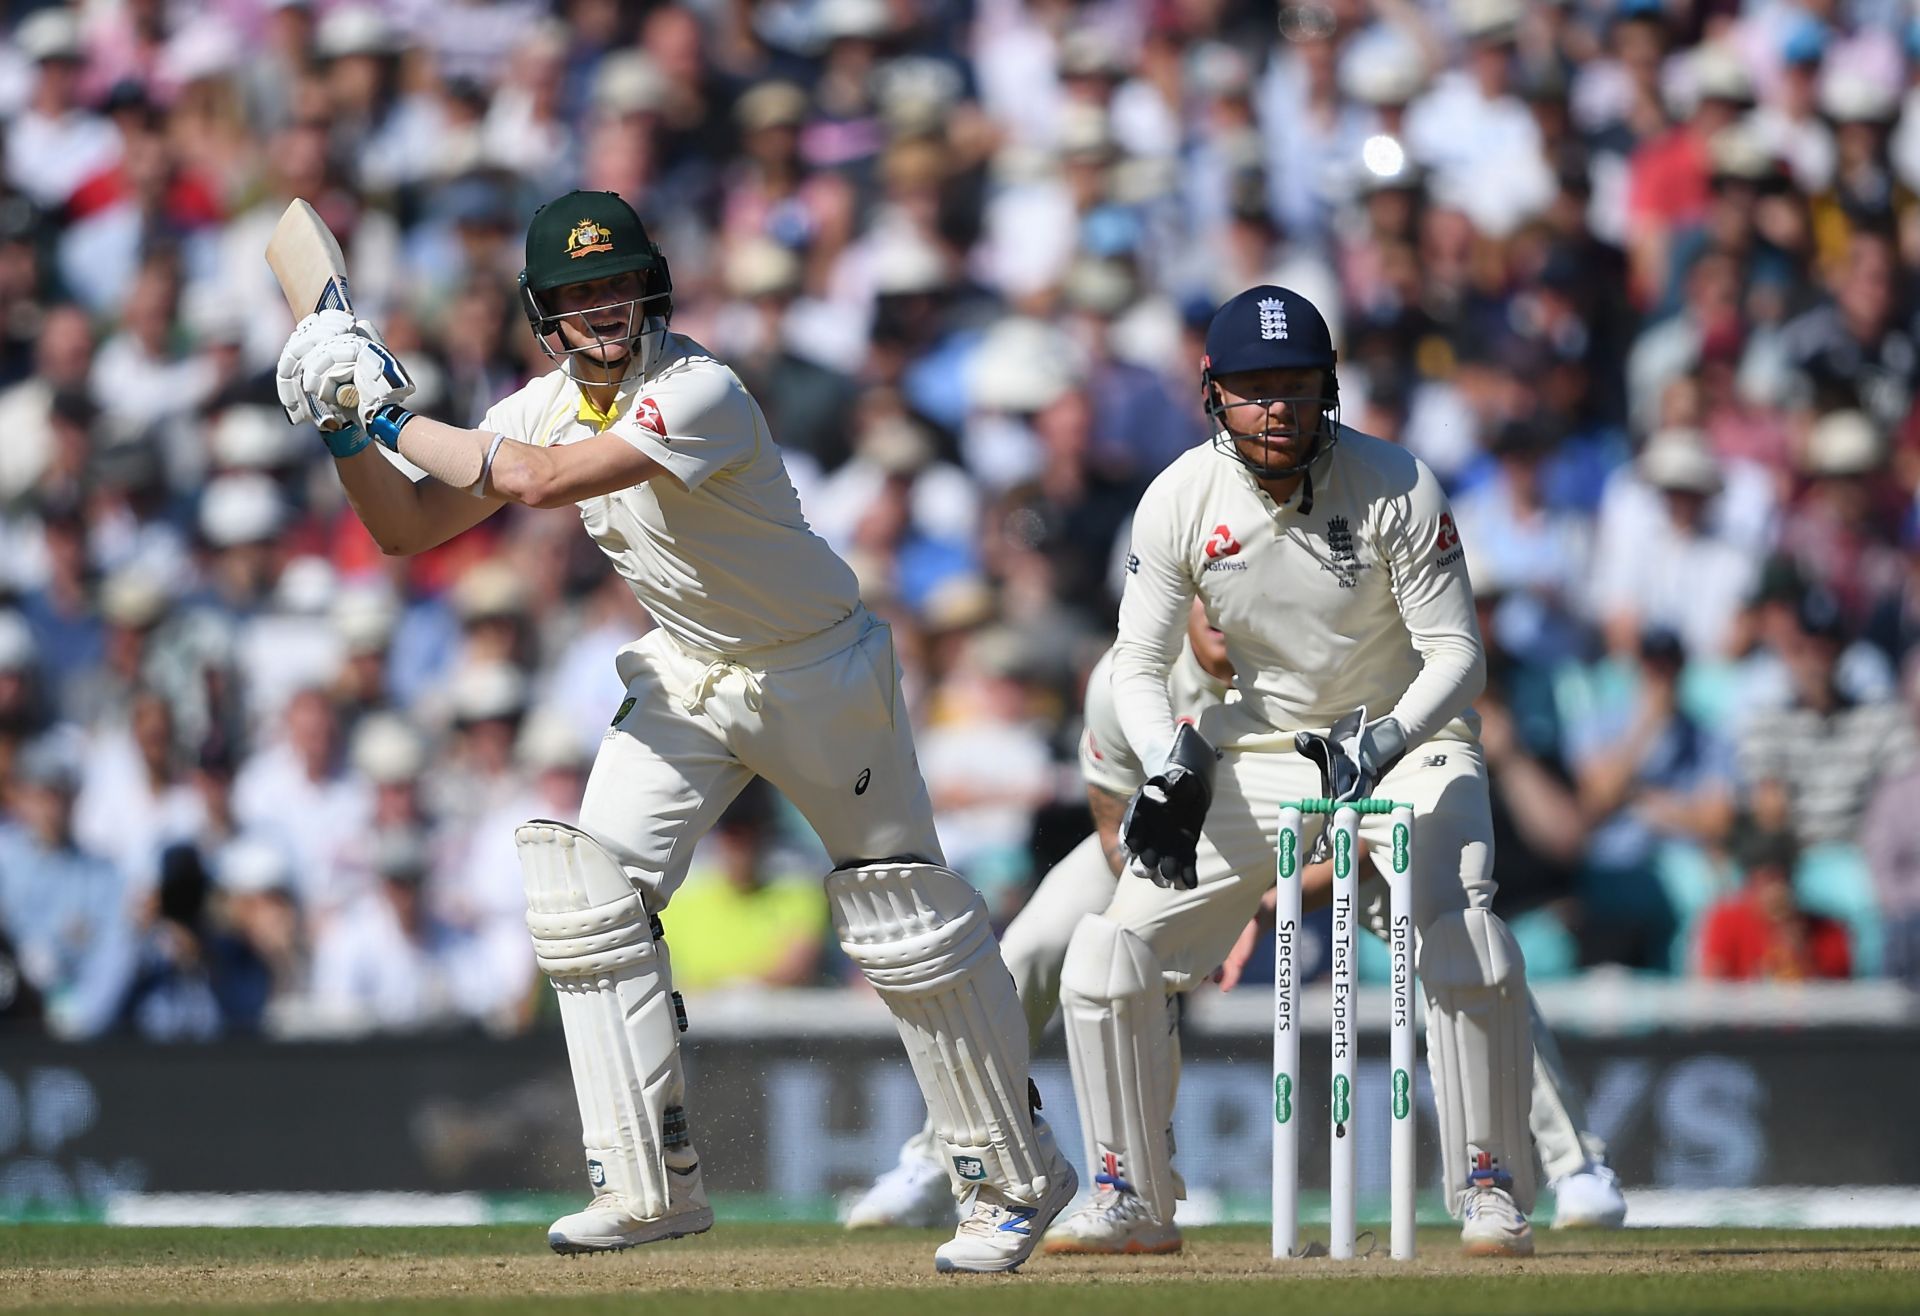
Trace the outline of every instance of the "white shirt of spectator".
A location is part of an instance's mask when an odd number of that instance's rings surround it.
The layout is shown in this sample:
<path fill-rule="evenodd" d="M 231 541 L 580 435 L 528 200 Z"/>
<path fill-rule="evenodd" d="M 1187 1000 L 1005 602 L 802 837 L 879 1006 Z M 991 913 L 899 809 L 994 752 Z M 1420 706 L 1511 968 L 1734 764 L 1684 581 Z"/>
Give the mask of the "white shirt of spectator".
<path fill-rule="evenodd" d="M 75 109 L 56 117 L 25 109 L 13 122 L 5 137 L 6 178 L 42 208 L 59 209 L 81 184 L 116 161 L 122 149 L 119 131 L 105 117 Z"/>
<path fill-rule="evenodd" d="M 1619 615 L 1635 615 L 1643 626 L 1658 625 L 1680 635 L 1689 655 L 1708 660 L 1724 655 L 1733 623 L 1751 593 L 1756 580 L 1758 560 L 1753 549 L 1732 540 L 1720 528 L 1718 509 L 1709 509 L 1708 528 L 1695 535 L 1679 534 L 1669 516 L 1661 494 L 1627 467 L 1610 478 L 1598 514 L 1588 601 L 1595 622 Z"/>
<path fill-rule="evenodd" d="M 1433 89 L 1409 107 L 1405 131 L 1411 155 L 1436 173 L 1436 187 L 1445 203 L 1464 211 L 1484 234 L 1502 238 L 1515 230 L 1524 220 L 1543 211 L 1556 194 L 1556 183 L 1545 159 L 1538 127 L 1524 103 L 1511 94 L 1488 100 L 1471 76 L 1456 71 L 1440 78 Z"/>
<path fill-rule="evenodd" d="M 1089 674 L 1084 703 L 1084 726 L 1080 741 L 1080 766 L 1083 779 L 1091 786 L 1122 797 L 1130 797 L 1150 775 L 1127 740 L 1111 685 L 1111 653 L 1103 656 Z M 1205 671 L 1189 646 L 1183 646 L 1169 676 L 1169 691 L 1176 722 L 1193 722 L 1204 736 L 1210 734 L 1209 715 L 1224 703 L 1232 686 Z"/>
<path fill-rule="evenodd" d="M 1223 630 L 1249 736 L 1323 729 L 1357 708 L 1399 720 L 1413 745 L 1435 735 L 1472 742 L 1478 723 L 1467 704 L 1477 691 L 1483 658 L 1462 546 L 1448 503 L 1431 471 L 1401 448 L 1343 426 L 1340 444 L 1314 467 L 1312 508 L 1303 515 L 1299 490 L 1284 506 L 1274 503 L 1242 464 L 1207 444 L 1187 452 L 1151 483 L 1136 512 L 1111 679 L 1128 741 L 1152 770 L 1163 762 L 1176 728 L 1167 683 L 1184 634 L 1190 601 L 1197 592 L 1213 625 Z"/>
<path fill-rule="evenodd" d="M 620 389 L 617 418 L 608 429 L 665 467 L 671 475 L 578 504 L 586 529 L 663 630 L 690 651 L 734 656 L 793 643 L 824 631 L 852 614 L 860 602 L 854 574 L 809 527 L 760 408 L 734 373 L 689 338 L 670 334 L 659 365 L 649 376 L 630 378 Z M 538 446 L 577 442 L 598 432 L 594 423 L 580 417 L 581 390 L 563 370 L 534 380 L 490 409 L 480 427 Z"/>

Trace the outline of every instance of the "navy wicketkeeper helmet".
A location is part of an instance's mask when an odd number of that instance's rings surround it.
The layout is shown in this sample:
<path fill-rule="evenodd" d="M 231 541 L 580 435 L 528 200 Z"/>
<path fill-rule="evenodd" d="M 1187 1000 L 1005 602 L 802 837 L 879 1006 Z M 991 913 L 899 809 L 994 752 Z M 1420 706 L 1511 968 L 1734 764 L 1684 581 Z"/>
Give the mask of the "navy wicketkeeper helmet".
<path fill-rule="evenodd" d="M 1328 324 L 1313 303 L 1297 292 L 1275 285 L 1260 285 L 1242 292 L 1220 307 L 1208 326 L 1201 375 L 1206 409 L 1215 426 L 1214 446 L 1238 459 L 1262 479 L 1284 478 L 1306 469 L 1332 448 L 1339 435 L 1336 354 Z M 1247 458 L 1226 426 L 1226 410 L 1215 383 L 1220 376 L 1260 370 L 1305 368 L 1322 370 L 1322 386 L 1318 393 L 1288 398 L 1298 425 L 1315 424 L 1319 432 L 1305 458 L 1291 465 L 1272 467 Z M 1239 404 L 1266 407 L 1275 399 L 1263 398 Z M 1242 438 L 1260 438 L 1259 432 Z"/>

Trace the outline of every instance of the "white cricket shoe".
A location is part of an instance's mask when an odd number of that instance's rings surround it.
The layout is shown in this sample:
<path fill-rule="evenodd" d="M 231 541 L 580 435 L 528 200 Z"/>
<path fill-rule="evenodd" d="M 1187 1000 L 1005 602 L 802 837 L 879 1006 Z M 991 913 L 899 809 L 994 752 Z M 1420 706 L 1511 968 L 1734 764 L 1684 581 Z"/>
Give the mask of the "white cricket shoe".
<path fill-rule="evenodd" d="M 1557 1180 L 1552 1186 L 1555 1196 L 1554 1229 L 1618 1229 L 1623 1227 L 1627 1212 L 1627 1204 L 1614 1172 L 1607 1165 L 1590 1163 L 1582 1169 Z"/>
<path fill-rule="evenodd" d="M 1109 1175 L 1097 1175 L 1095 1195 L 1075 1211 L 1061 1219 L 1046 1235 L 1043 1251 L 1058 1255 L 1153 1255 L 1177 1253 L 1181 1250 L 1183 1239 L 1176 1223 L 1159 1221 L 1136 1192 L 1118 1186 Z"/>
<path fill-rule="evenodd" d="M 1471 1184 L 1466 1190 L 1462 1213 L 1462 1242 L 1465 1255 L 1522 1257 L 1533 1256 L 1534 1249 L 1531 1225 L 1506 1188 L 1484 1184 Z"/>
<path fill-rule="evenodd" d="M 878 1177 L 848 1210 L 844 1225 L 851 1230 L 886 1227 L 925 1228 L 953 1226 L 957 1215 L 951 1179 L 941 1162 L 928 1156 L 917 1139 L 903 1148 L 898 1164 Z"/>
<path fill-rule="evenodd" d="M 633 1212 L 631 1199 L 617 1192 L 600 1192 L 584 1210 L 559 1218 L 548 1228 L 549 1247 L 563 1255 L 617 1251 L 649 1243 L 707 1232 L 715 1223 L 697 1163 L 687 1173 L 668 1167 L 673 1178 L 669 1212 L 660 1217 L 644 1218 Z"/>
<path fill-rule="evenodd" d="M 1057 1148 L 1044 1120 L 1034 1117 L 1035 1131 L 1049 1156 L 1047 1193 L 1036 1206 L 1012 1202 L 988 1184 L 977 1185 L 963 1204 L 966 1209 L 954 1237 L 935 1251 L 938 1272 L 1002 1272 L 1015 1270 L 1028 1259 L 1047 1228 L 1072 1200 L 1078 1191 L 1078 1174 Z"/>

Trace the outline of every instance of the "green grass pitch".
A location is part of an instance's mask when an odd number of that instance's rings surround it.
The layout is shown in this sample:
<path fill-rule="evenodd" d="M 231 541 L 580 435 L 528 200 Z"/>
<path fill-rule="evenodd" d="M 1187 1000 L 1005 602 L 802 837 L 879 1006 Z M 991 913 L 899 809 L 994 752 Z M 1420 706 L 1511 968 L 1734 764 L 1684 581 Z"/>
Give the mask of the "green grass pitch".
<path fill-rule="evenodd" d="M 1539 1235 L 1539 1255 L 1525 1262 L 1464 1259 L 1450 1230 L 1423 1230 L 1418 1261 L 1271 1261 L 1261 1227 L 1193 1229 L 1180 1257 L 1109 1260 L 1036 1256 L 1018 1276 L 937 1276 L 931 1268 L 937 1234 L 897 1230 L 852 1235 L 824 1226 L 723 1224 L 712 1234 L 607 1257 L 562 1259 L 548 1253 L 539 1228 L 124 1229 L 101 1226 L 16 1225 L 0 1231 L 0 1312 L 273 1314 L 371 1313 L 674 1316 L 903 1316 L 1061 1316 L 1081 1310 L 1113 1316 L 1329 1314 L 1333 1316 L 1530 1313 L 1888 1313 L 1920 1310 L 1920 1231 L 1671 1230 Z"/>

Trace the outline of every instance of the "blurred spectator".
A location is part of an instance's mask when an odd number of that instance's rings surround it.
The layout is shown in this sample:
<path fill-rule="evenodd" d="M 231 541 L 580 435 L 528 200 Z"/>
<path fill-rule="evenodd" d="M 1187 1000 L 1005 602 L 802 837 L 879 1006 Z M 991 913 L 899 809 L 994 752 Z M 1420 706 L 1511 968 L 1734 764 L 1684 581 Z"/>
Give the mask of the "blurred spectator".
<path fill-rule="evenodd" d="M 350 893 L 339 890 L 338 863 L 343 850 L 367 825 L 370 803 L 365 784 L 345 770 L 336 713 L 323 690 L 308 688 L 291 696 L 280 719 L 280 738 L 256 751 L 240 765 L 233 791 L 235 817 L 242 827 L 284 837 L 294 862 L 294 885 L 302 906 L 318 924 Z"/>
<path fill-rule="evenodd" d="M 1798 850 L 1790 834 L 1747 820 L 1734 828 L 1734 858 L 1743 875 L 1740 889 L 1715 904 L 1704 917 L 1698 948 L 1698 973 L 1709 979 L 1744 981 L 1799 981 L 1811 979 L 1843 979 L 1851 976 L 1852 968 L 1846 927 L 1836 920 L 1808 912 L 1798 905 L 1791 880 Z"/>
<path fill-rule="evenodd" d="M 203 804 L 184 773 L 171 708 L 158 691 L 142 690 L 133 695 L 125 724 L 108 729 L 88 750 L 73 816 L 73 831 L 81 847 L 110 859 L 126 881 L 131 897 L 144 899 L 161 875 L 161 853 L 172 843 L 194 837 L 201 825 Z"/>
<path fill-rule="evenodd" d="M 45 1002 L 47 1029 L 61 1037 L 84 1038 L 99 1034 L 114 1025 L 137 961 L 137 944 L 126 881 L 112 863 L 79 847 L 72 830 L 73 800 L 81 779 L 78 749 L 70 735 L 55 732 L 41 738 L 23 753 L 8 808 L 15 821 L 0 828 L 0 920 L 13 942 L 21 973 Z"/>
<path fill-rule="evenodd" d="M 1634 465 L 1614 474 L 1602 499 L 1594 549 L 1590 605 L 1612 652 L 1631 653 L 1643 628 L 1660 627 L 1679 634 L 1687 651 L 1709 659 L 1727 652 L 1735 619 L 1757 574 L 1751 557 L 1717 528 L 1710 513 L 1725 484 L 1719 463 L 1697 430 L 1673 428 L 1652 434 Z"/>
<path fill-rule="evenodd" d="M 1882 228 L 1855 228 L 1829 280 L 1829 300 L 1788 322 L 1781 330 L 1777 347 L 1792 380 L 1792 402 L 1819 412 L 1843 409 L 1862 409 L 1884 432 L 1905 423 L 1915 396 L 1916 372 L 1920 372 L 1920 346 L 1911 323 L 1913 309 L 1896 274 L 1898 255 L 1893 235 Z"/>
<path fill-rule="evenodd" d="M 1748 722 L 1739 746 L 1740 773 L 1758 826 L 1787 833 L 1802 847 L 1854 841 L 1874 784 L 1913 761 L 1915 745 L 1914 725 L 1898 702 L 1854 702 L 1839 685 L 1836 668 L 1848 632 L 1836 598 L 1815 589 L 1804 595 L 1783 655 L 1792 685 L 1791 701 L 1786 707 L 1761 711 Z"/>
<path fill-rule="evenodd" d="M 1513 421 L 1501 428 L 1489 448 L 1495 467 L 1489 476 L 1455 502 L 1455 515 L 1475 589 L 1525 590 L 1556 606 L 1575 599 L 1588 574 L 1586 525 L 1576 515 L 1546 506 L 1540 466 L 1553 447 L 1553 437 L 1526 421 Z"/>
<path fill-rule="evenodd" d="M 1732 817 L 1734 780 L 1731 747 L 1681 707 L 1678 688 L 1686 654 L 1676 634 L 1658 629 L 1643 633 L 1630 672 L 1601 670 L 1594 681 L 1587 710 L 1567 726 L 1569 753 L 1580 806 L 1589 826 L 1584 892 L 1589 916 L 1589 957 L 1671 968 L 1669 939 L 1677 933 L 1689 911 L 1685 894 L 1675 889 L 1676 869 L 1684 868 L 1686 852 L 1721 840 Z"/>
<path fill-rule="evenodd" d="M 1794 698 L 1795 682 L 1786 656 L 1796 645 L 1802 606 L 1811 588 L 1793 562 L 1775 556 L 1763 564 L 1759 580 L 1739 629 L 1745 642 L 1735 672 L 1732 707 L 1727 714 L 1730 728 L 1737 731 L 1752 715 L 1764 709 L 1785 708 Z M 1863 638 L 1843 644 L 1834 669 L 1834 681 L 1845 697 L 1855 703 L 1872 703 L 1891 698 L 1895 685 L 1894 669 L 1884 651 Z"/>
<path fill-rule="evenodd" d="M 429 803 L 436 817 L 478 822 L 518 792 L 520 784 L 513 757 L 514 745 L 529 703 L 525 674 L 509 663 L 495 660 L 468 667 L 454 678 L 450 691 L 452 743 L 429 784 Z"/>
<path fill-rule="evenodd" d="M 347 1031 L 417 1029 L 486 1021 L 516 1013 L 522 983 L 496 977 L 491 960 L 479 952 L 474 938 L 444 923 L 429 910 L 423 889 L 432 864 L 427 838 L 418 829 L 392 828 L 376 834 L 372 862 L 379 886 L 351 901 L 316 938 L 313 973 L 313 1002 L 322 1020 Z"/>
<path fill-rule="evenodd" d="M 1875 785 L 1860 827 L 1860 845 L 1872 875 L 1879 915 L 1883 922 L 1883 971 L 1920 990 L 1920 761 L 1886 775 Z M 1905 664 L 1904 700 L 1909 717 L 1920 717 L 1920 661 Z"/>
<path fill-rule="evenodd" d="M 1873 479 L 1885 466 L 1887 448 L 1875 422 L 1859 410 L 1832 411 L 1816 422 L 1807 437 L 1799 466 L 1808 486 L 1784 519 L 1779 548 L 1796 562 L 1805 578 L 1834 594 L 1849 617 L 1864 619 L 1870 601 L 1892 586 L 1900 570 L 1895 544 L 1898 507 L 1890 508 L 1887 488 Z"/>
<path fill-rule="evenodd" d="M 231 952 L 234 963 L 247 969 L 240 981 L 250 990 L 235 1003 L 252 1006 L 253 965 L 264 966 L 269 979 L 266 1004 L 292 996 L 304 986 L 309 948 L 291 886 L 288 861 L 279 846 L 260 839 L 243 837 L 226 844 L 212 854 L 223 929 L 239 946 Z M 235 1026 L 253 1027 L 269 1022 L 266 1017 L 242 1013 Z"/>
<path fill-rule="evenodd" d="M 753 983 L 770 986 L 807 986 L 816 979 L 829 930 L 827 903 L 816 874 L 787 868 L 791 860 L 777 845 L 776 811 L 781 798 L 762 781 L 754 780 L 723 813 L 663 916 L 677 984 L 691 993 Z"/>
<path fill-rule="evenodd" d="M 0 393 L 0 420 L 10 440 L 0 447 L 0 497 L 11 503 L 22 498 L 37 485 L 55 457 L 54 407 L 61 398 L 77 396 L 85 390 L 94 351 L 93 331 L 85 311 L 73 305 L 56 305 L 45 311 L 34 348 L 34 373 Z M 26 584 L 33 578 L 19 576 L 22 564 L 9 565 L 7 575 Z"/>
<path fill-rule="evenodd" d="M 989 628 L 971 636 L 946 684 L 947 695 L 920 741 L 920 758 L 934 806 L 936 825 L 949 863 L 988 893 L 989 906 L 1004 914 L 1015 891 L 1030 876 L 1028 848 L 1032 812 L 1052 798 L 1056 781 L 1046 738 L 1033 721 L 1028 690 L 1023 678 L 1032 661 L 1019 634 L 1007 628 Z"/>
<path fill-rule="evenodd" d="M 1436 184 L 1459 204 L 1478 229 L 1498 239 L 1545 209 L 1555 190 L 1536 121 L 1514 90 L 1516 34 L 1525 8 L 1516 0 L 1460 0 L 1453 6 L 1466 53 L 1465 68 L 1441 75 L 1433 89 L 1414 103 L 1407 114 L 1406 137 L 1412 157 L 1436 174 Z"/>
<path fill-rule="evenodd" d="M 84 106 L 80 84 L 85 55 L 76 14 L 62 5 L 38 9 L 22 20 L 13 35 L 21 50 L 36 66 L 29 101 L 10 122 L 5 137 L 6 180 L 44 209 L 58 210 L 90 174 L 115 158 L 120 150 L 118 135 L 107 121 Z"/>
<path fill-rule="evenodd" d="M 196 850 L 182 845 L 162 854 L 137 968 L 122 1012 L 129 1028 L 150 1041 L 206 1041 L 231 1032 L 255 1032 L 259 1028 L 272 984 L 272 971 L 247 940 L 220 927 L 213 918 L 213 883 Z"/>
<path fill-rule="evenodd" d="M 576 822 L 591 758 L 574 729 L 561 714 L 542 709 L 530 714 L 522 724 L 512 752 L 520 786 L 470 827 L 443 827 L 428 897 L 431 911 L 476 941 L 475 954 L 486 956 L 505 996 L 524 999 L 534 980 L 534 966 L 526 933 L 524 884 L 515 838 L 516 829 L 532 818 Z"/>

